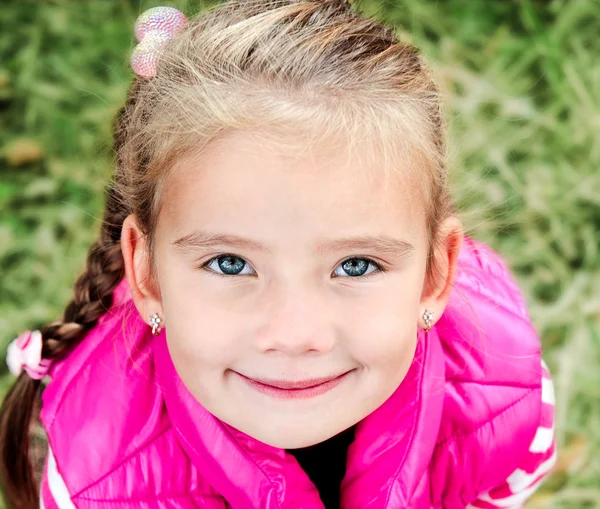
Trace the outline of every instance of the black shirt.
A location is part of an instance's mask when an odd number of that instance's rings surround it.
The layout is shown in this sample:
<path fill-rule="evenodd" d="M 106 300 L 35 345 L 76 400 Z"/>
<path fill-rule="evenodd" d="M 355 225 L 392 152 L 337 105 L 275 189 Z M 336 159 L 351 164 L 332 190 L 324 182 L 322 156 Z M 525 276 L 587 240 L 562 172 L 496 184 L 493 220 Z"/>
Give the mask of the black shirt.
<path fill-rule="evenodd" d="M 296 458 L 300 465 L 317 488 L 326 509 L 340 509 L 340 487 L 345 473 L 347 450 L 350 444 L 354 439 L 354 425 L 346 430 L 323 442 L 304 448 L 287 450 Z"/>

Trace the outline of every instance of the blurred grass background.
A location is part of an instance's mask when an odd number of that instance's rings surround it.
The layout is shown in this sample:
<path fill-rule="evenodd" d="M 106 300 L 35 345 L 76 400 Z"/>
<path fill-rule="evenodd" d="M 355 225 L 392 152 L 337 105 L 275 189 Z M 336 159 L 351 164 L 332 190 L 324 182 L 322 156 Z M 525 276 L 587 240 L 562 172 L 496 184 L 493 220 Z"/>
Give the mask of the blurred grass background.
<path fill-rule="evenodd" d="M 545 358 L 554 376 L 557 394 L 559 461 L 553 475 L 526 507 L 531 508 L 600 508 L 600 0 L 468 0 L 362 0 L 358 8 L 397 26 L 402 37 L 420 47 L 433 66 L 445 93 L 452 138 L 452 165 L 457 199 L 469 232 L 506 256 L 528 300 L 531 315 L 545 345 Z M 0 353 L 21 330 L 36 328 L 60 315 L 98 229 L 103 205 L 103 185 L 111 173 L 111 125 L 132 77 L 127 58 L 134 45 L 133 24 L 139 12 L 158 4 L 175 6 L 191 16 L 209 1 L 48 0 L 44 2 L 6 0 L 0 6 Z M 3 361 L 0 365 L 0 396 L 12 380 Z"/>

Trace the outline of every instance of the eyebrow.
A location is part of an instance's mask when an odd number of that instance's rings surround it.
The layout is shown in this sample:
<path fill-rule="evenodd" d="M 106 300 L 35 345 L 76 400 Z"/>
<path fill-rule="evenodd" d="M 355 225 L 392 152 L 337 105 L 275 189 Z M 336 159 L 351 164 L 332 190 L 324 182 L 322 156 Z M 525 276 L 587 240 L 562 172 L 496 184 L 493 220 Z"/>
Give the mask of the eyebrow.
<path fill-rule="evenodd" d="M 315 252 L 322 255 L 342 250 L 355 249 L 374 249 L 382 253 L 393 256 L 407 256 L 413 253 L 415 249 L 413 245 L 406 241 L 386 235 L 375 236 L 371 235 L 363 235 L 354 237 L 335 239 L 322 242 L 316 246 Z M 186 253 L 194 250 L 211 248 L 219 246 L 229 246 L 240 249 L 273 253 L 272 249 L 254 240 L 231 234 L 212 233 L 198 230 L 173 242 L 177 250 Z"/>

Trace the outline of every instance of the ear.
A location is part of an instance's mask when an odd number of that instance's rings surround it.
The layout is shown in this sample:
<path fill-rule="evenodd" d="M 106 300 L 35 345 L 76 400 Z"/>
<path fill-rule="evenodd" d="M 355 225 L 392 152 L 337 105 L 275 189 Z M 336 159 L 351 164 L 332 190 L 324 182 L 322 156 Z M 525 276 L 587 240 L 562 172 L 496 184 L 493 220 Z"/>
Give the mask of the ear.
<path fill-rule="evenodd" d="M 127 217 L 123 223 L 121 235 L 121 248 L 123 256 L 127 281 L 135 306 L 142 317 L 148 324 L 150 315 L 158 313 L 161 318 L 163 317 L 160 293 L 150 270 L 150 259 L 147 238 L 139 227 L 136 216 L 132 214 Z"/>
<path fill-rule="evenodd" d="M 459 219 L 454 216 L 450 216 L 441 223 L 435 243 L 432 262 L 432 272 L 425 284 L 421 298 L 420 313 L 418 318 L 419 324 L 422 328 L 428 328 L 423 317 L 426 310 L 433 313 L 433 322 L 437 321 L 446 308 L 452 289 L 457 267 L 458 255 L 462 246 L 464 235 L 463 227 Z"/>

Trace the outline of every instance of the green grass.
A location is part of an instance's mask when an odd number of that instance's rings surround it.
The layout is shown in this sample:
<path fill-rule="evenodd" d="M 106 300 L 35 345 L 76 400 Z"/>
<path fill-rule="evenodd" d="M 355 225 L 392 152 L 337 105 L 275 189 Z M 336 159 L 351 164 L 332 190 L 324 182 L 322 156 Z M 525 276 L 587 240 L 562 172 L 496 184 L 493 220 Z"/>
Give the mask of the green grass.
<path fill-rule="evenodd" d="M 506 256 L 528 300 L 531 315 L 545 345 L 545 357 L 554 375 L 557 393 L 559 464 L 554 474 L 527 507 L 577 508 L 600 507 L 600 142 L 600 0 L 511 1 L 465 0 L 363 0 L 361 9 L 397 25 L 402 36 L 416 43 L 430 59 L 446 95 L 452 138 L 452 165 L 455 194 L 470 232 Z M 7 28 L 0 34 L 0 343 L 2 349 L 21 330 L 38 327 L 60 315 L 97 230 L 103 203 L 102 185 L 111 172 L 110 127 L 131 79 L 127 58 L 134 44 L 132 25 L 138 13 L 159 3 L 173 5 L 192 15 L 200 3 L 97 0 L 12 1 L 0 3 L 0 18 Z M 11 379 L 1 362 L 0 388 L 3 392 Z"/>

